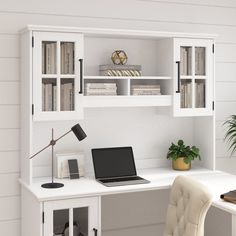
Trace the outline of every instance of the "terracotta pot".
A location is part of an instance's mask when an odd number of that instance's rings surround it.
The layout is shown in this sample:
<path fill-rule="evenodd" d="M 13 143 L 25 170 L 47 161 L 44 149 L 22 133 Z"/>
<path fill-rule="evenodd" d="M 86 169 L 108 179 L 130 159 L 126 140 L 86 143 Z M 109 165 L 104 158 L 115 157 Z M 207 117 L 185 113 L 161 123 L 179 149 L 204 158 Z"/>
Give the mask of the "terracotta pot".
<path fill-rule="evenodd" d="M 184 162 L 184 157 L 180 157 L 175 160 L 172 160 L 172 168 L 175 170 L 179 170 L 183 171 L 188 170 L 191 168 L 191 162 L 187 164 Z"/>

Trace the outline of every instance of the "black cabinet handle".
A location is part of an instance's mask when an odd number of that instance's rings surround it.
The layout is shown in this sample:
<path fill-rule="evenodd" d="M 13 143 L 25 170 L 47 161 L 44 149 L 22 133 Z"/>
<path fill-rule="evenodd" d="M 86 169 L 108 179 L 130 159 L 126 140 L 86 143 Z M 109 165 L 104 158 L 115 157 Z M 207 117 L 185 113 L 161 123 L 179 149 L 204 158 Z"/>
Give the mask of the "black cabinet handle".
<path fill-rule="evenodd" d="M 79 59 L 80 65 L 80 89 L 79 94 L 83 94 L 83 59 Z"/>
<path fill-rule="evenodd" d="M 98 230 L 95 228 L 93 228 L 94 234 L 94 236 L 98 236 L 97 235 Z"/>
<path fill-rule="evenodd" d="M 180 61 L 176 61 L 177 65 L 177 80 L 178 78 L 177 84 L 178 82 L 177 87 L 178 85 L 176 93 L 180 93 Z"/>

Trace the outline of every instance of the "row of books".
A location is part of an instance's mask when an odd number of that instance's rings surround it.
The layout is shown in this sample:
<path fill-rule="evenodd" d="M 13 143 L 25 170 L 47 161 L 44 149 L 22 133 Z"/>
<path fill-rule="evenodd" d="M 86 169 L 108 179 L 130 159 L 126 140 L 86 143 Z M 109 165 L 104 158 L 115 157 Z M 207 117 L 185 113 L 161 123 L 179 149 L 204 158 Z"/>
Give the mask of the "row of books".
<path fill-rule="evenodd" d="M 54 42 L 43 42 L 42 47 L 42 73 L 45 74 L 56 74 L 57 52 L 56 53 L 57 48 L 57 44 Z M 62 42 L 61 45 L 61 74 L 74 74 L 74 43 L 68 42 Z"/>
<path fill-rule="evenodd" d="M 181 62 L 180 67 L 180 74 L 183 75 L 191 75 L 192 73 L 192 48 L 190 47 L 181 47 L 180 54 L 180 58 Z"/>
<path fill-rule="evenodd" d="M 51 83 L 43 83 L 42 86 L 42 110 L 45 111 L 56 111 L 57 109 L 57 87 L 55 84 Z M 71 83 L 64 83 L 66 84 L 61 84 L 61 92 L 60 97 L 61 101 L 60 108 L 61 111 L 70 111 L 74 110 L 74 85 Z"/>
<path fill-rule="evenodd" d="M 51 83 L 43 83 L 42 86 L 42 111 L 56 111 L 57 109 L 57 86 L 55 84 Z"/>
<path fill-rule="evenodd" d="M 161 90 L 160 85 L 132 85 L 131 88 L 131 95 L 161 95 Z"/>
<path fill-rule="evenodd" d="M 192 86 L 191 82 L 185 82 L 187 83 L 182 83 L 181 86 L 181 108 L 191 108 L 192 106 Z"/>
<path fill-rule="evenodd" d="M 198 108 L 204 108 L 205 106 L 205 83 L 201 82 L 202 83 L 197 82 L 199 83 L 195 83 L 195 106 Z"/>
<path fill-rule="evenodd" d="M 186 82 L 188 83 L 181 84 L 181 108 L 191 108 L 192 106 L 192 86 L 191 82 Z M 202 83 L 199 82 L 195 83 L 195 107 L 198 108 L 204 108 L 205 106 L 205 83 L 201 82 Z"/>
<path fill-rule="evenodd" d="M 45 74 L 56 74 L 56 52 L 57 44 L 54 42 L 43 42 L 42 47 L 42 73 Z"/>
<path fill-rule="evenodd" d="M 61 84 L 61 92 L 60 96 L 61 100 L 61 111 L 73 111 L 74 109 L 74 84 L 72 83 L 63 83 L 65 84 Z"/>
<path fill-rule="evenodd" d="M 203 47 L 196 47 L 195 50 L 195 75 L 205 75 L 205 48 Z"/>
<path fill-rule="evenodd" d="M 86 83 L 84 88 L 84 92 L 86 96 L 116 96 L 117 94 L 117 87 L 116 83 Z"/>
<path fill-rule="evenodd" d="M 68 42 L 64 42 L 62 43 L 61 44 L 61 73 L 64 74 L 74 74 L 74 43 Z"/>

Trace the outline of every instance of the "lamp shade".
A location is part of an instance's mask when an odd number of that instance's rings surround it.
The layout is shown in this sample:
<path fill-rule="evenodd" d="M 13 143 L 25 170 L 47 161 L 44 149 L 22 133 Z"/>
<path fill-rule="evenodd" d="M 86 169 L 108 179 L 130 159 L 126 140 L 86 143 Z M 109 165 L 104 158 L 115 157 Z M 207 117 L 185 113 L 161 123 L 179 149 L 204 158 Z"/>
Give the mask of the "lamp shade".
<path fill-rule="evenodd" d="M 79 124 L 75 124 L 77 125 L 74 125 L 71 129 L 79 141 L 80 141 L 87 137 L 86 133 L 85 133 Z"/>

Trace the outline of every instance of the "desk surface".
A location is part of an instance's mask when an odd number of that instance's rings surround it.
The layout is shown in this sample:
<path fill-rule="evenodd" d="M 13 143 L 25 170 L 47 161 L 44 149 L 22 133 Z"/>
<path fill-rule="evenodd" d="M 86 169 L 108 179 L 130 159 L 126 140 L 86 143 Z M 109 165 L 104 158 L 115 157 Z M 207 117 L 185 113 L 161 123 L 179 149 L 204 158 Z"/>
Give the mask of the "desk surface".
<path fill-rule="evenodd" d="M 56 179 L 55 181 L 64 183 L 66 185 L 62 188 L 56 189 L 45 189 L 40 187 L 42 183 L 50 181 L 49 178 L 42 178 L 38 179 L 31 185 L 26 185 L 21 180 L 21 184 L 26 188 L 40 201 L 47 201 L 72 198 L 77 197 L 83 197 L 100 196 L 112 194 L 127 193 L 141 191 L 145 191 L 167 189 L 171 186 L 176 176 L 181 175 L 185 175 L 190 176 L 207 186 L 213 195 L 213 205 L 223 210 L 236 215 L 236 204 L 229 203 L 221 200 L 220 198 L 220 194 L 236 189 L 236 176 L 220 171 L 213 171 L 205 169 L 193 169 L 189 171 L 173 171 L 172 169 L 162 168 L 155 169 L 146 169 L 138 171 L 138 175 L 151 181 L 149 184 L 130 185 L 114 187 L 106 187 L 99 183 L 93 178 L 82 178 L 73 180 L 67 179 Z"/>

